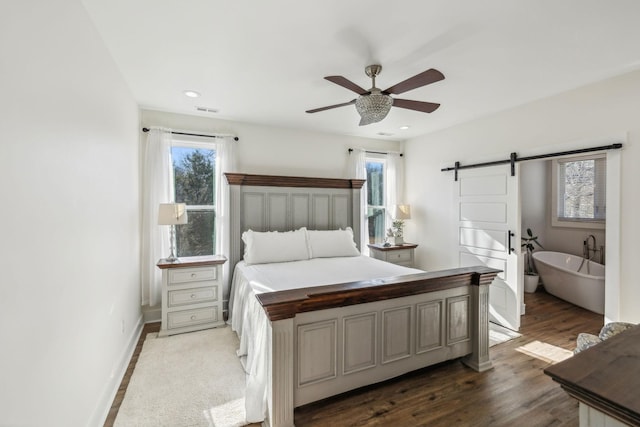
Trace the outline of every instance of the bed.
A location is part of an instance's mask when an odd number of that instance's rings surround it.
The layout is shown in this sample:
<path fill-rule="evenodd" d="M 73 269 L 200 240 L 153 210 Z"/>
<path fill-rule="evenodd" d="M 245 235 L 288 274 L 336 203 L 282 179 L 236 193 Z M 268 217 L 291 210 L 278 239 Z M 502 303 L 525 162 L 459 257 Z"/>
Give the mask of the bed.
<path fill-rule="evenodd" d="M 459 358 L 472 369 L 483 371 L 490 368 L 488 329 L 488 287 L 499 271 L 482 266 L 429 272 L 399 266 L 360 255 L 358 246 L 361 220 L 359 199 L 363 181 L 238 174 L 226 174 L 230 189 L 231 250 L 230 265 L 234 272 L 229 299 L 230 323 L 241 339 L 239 351 L 247 373 L 246 420 L 273 426 L 292 426 L 295 407 L 448 360 Z M 269 250 L 271 242 L 281 250 Z"/>

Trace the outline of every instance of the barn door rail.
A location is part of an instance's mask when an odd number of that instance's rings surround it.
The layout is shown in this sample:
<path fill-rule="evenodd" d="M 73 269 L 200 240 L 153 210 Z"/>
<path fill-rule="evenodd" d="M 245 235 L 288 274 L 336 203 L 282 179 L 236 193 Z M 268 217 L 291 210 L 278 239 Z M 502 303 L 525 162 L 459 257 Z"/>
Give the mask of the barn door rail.
<path fill-rule="evenodd" d="M 507 164 L 511 164 L 511 176 L 515 176 L 515 164 L 516 162 L 533 160 L 579 154 L 591 152 L 617 149 L 621 149 L 623 145 L 622 143 L 615 143 L 609 145 L 572 150 L 552 153 L 537 155 L 522 157 L 518 157 L 515 152 L 511 153 L 509 159 L 486 162 L 467 165 L 461 165 L 460 162 L 456 161 L 453 167 L 442 168 L 441 171 L 454 171 L 454 177 L 455 181 L 458 181 L 458 170 L 467 169 L 492 166 Z"/>

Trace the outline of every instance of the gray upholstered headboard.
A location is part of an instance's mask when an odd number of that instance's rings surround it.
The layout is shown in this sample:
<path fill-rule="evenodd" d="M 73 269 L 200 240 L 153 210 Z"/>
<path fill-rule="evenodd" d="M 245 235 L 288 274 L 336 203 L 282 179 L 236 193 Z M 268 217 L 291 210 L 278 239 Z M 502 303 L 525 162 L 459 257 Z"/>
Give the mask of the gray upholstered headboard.
<path fill-rule="evenodd" d="M 360 210 L 360 195 L 364 180 L 296 177 L 225 173 L 230 189 L 230 258 L 229 262 L 230 272 L 234 271 L 236 263 L 242 259 L 243 245 L 241 238 L 242 233 L 249 229 L 256 231 L 288 231 L 305 227 L 309 229 L 326 230 L 349 227 L 353 228 L 354 238 L 359 247 L 362 216 Z"/>

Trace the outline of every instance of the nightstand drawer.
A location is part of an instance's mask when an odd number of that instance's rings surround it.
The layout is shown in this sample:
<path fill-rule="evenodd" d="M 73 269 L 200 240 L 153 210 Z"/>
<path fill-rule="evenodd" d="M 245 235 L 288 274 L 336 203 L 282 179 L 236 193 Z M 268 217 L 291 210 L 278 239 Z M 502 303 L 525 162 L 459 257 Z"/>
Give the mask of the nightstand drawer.
<path fill-rule="evenodd" d="M 387 259 L 391 262 L 400 262 L 411 261 L 412 255 L 412 249 L 408 249 L 404 250 L 399 250 L 389 251 L 387 254 Z"/>
<path fill-rule="evenodd" d="M 217 276 L 217 270 L 214 266 L 210 268 L 198 268 L 190 269 L 186 268 L 182 269 L 173 269 L 169 271 L 169 284 L 181 283 L 199 281 L 216 280 Z"/>
<path fill-rule="evenodd" d="M 195 304 L 205 302 L 218 301 L 218 289 L 217 285 L 212 287 L 207 287 L 170 291 L 168 293 L 168 307 L 172 307 L 190 304 Z"/>
<path fill-rule="evenodd" d="M 212 306 L 199 309 L 188 310 L 172 312 L 167 313 L 167 328 L 170 329 L 185 327 L 207 323 L 217 322 L 219 317 L 218 308 L 217 306 Z"/>
<path fill-rule="evenodd" d="M 402 245 L 385 246 L 382 244 L 369 244 L 367 245 L 370 251 L 370 256 L 380 260 L 408 267 L 414 267 L 414 256 L 415 249 L 418 245 L 410 243 L 406 243 Z"/>

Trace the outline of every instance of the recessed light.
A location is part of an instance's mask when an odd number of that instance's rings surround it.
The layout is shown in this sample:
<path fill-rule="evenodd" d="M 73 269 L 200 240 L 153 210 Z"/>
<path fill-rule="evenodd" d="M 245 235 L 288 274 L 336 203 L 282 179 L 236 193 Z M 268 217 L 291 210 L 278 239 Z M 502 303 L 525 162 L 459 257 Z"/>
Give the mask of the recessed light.
<path fill-rule="evenodd" d="M 402 130 L 406 130 L 410 128 L 410 126 L 406 125 L 402 126 L 398 129 Z"/>
<path fill-rule="evenodd" d="M 183 92 L 185 96 L 192 98 L 196 98 L 200 96 L 200 93 L 199 93 L 195 91 L 190 90 L 186 90 Z"/>

